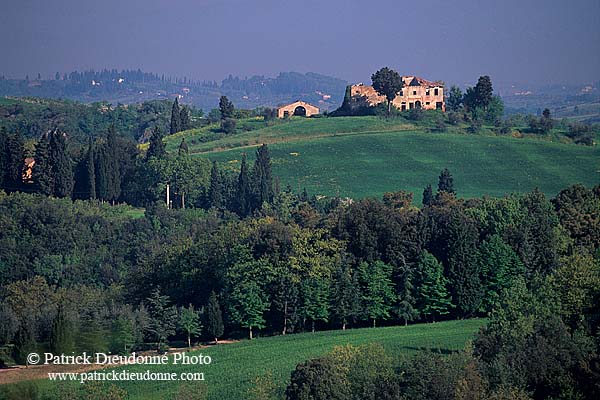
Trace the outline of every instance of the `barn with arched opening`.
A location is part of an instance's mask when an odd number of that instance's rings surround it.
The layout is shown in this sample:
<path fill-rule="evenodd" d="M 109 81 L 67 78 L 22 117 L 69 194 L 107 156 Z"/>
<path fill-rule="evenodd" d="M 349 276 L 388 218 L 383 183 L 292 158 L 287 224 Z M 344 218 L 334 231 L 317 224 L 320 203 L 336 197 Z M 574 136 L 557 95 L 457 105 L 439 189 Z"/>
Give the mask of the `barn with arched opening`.
<path fill-rule="evenodd" d="M 303 101 L 298 100 L 290 104 L 280 106 L 277 110 L 279 118 L 284 118 L 294 116 L 302 116 L 309 117 L 313 115 L 319 114 L 320 111 L 318 107 Z"/>

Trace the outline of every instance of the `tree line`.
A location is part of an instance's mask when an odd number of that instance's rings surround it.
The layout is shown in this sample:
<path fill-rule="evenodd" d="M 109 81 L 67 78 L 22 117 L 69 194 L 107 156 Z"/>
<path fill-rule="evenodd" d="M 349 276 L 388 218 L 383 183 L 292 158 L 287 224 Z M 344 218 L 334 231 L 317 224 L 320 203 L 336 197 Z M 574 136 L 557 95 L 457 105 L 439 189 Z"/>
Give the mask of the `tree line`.
<path fill-rule="evenodd" d="M 600 188 L 569 187 L 549 202 L 540 191 L 500 198 L 457 199 L 450 171 L 441 172 L 436 193 L 431 194 L 429 185 L 424 191 L 423 208 L 412 206 L 412 194 L 402 191 L 353 202 L 338 199 L 320 200 L 286 190 L 261 192 L 258 188 L 268 188 L 268 175 L 257 160 L 252 175 L 256 190 L 249 190 L 246 217 L 215 206 L 208 209 L 168 209 L 162 204 L 151 205 L 142 218 L 130 218 L 120 211 L 126 206 L 111 207 L 106 204 L 17 193 L 0 196 L 0 209 L 4 228 L 0 240 L 0 281 L 2 289 L 2 342 L 13 346 L 16 352 L 36 346 L 45 348 L 68 332 L 79 332 L 74 349 L 109 348 L 111 340 L 129 337 L 123 351 L 148 347 L 160 348 L 169 340 L 180 339 L 186 341 L 295 332 L 485 316 L 497 308 L 503 293 L 522 281 L 528 286 L 564 267 L 566 257 L 581 256 L 598 263 Z M 238 191 L 248 189 L 244 173 L 240 173 Z"/>

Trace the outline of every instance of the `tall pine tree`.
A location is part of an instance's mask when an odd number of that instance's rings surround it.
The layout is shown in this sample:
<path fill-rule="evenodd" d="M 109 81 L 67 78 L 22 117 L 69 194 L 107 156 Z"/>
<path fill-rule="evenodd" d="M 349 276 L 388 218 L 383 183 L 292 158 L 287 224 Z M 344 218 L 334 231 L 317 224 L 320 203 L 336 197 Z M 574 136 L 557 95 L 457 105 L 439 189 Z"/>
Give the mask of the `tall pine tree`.
<path fill-rule="evenodd" d="M 452 306 L 449 294 L 447 288 L 447 280 L 443 274 L 443 266 L 433 255 L 425 251 L 422 256 L 418 266 L 418 270 L 420 274 L 420 282 L 418 294 L 418 303 L 420 312 L 426 317 L 431 316 L 434 322 L 436 315 L 443 315 L 448 314 Z"/>

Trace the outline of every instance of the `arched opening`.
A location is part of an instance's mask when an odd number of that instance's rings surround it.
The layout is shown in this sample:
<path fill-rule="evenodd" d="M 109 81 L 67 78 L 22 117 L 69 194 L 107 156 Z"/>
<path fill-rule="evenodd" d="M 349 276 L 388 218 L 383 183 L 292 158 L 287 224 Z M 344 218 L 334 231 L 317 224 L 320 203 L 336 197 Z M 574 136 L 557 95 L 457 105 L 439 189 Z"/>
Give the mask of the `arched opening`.
<path fill-rule="evenodd" d="M 416 101 L 415 104 L 415 108 L 417 109 L 421 109 L 422 107 L 421 103 L 420 101 Z"/>
<path fill-rule="evenodd" d="M 295 108 L 293 116 L 306 116 L 306 111 L 305 107 L 301 106 L 299 106 Z"/>

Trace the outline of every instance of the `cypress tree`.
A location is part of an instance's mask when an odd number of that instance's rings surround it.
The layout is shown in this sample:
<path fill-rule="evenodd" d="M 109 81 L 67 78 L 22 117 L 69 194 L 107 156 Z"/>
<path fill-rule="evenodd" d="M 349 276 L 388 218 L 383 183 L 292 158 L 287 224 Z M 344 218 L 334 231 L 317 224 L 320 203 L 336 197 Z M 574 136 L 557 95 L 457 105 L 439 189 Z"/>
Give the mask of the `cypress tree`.
<path fill-rule="evenodd" d="M 95 167 L 95 161 L 93 141 L 94 140 L 90 139 L 88 150 L 86 158 L 86 173 L 87 181 L 86 194 L 88 199 L 96 199 L 96 190 Z"/>
<path fill-rule="evenodd" d="M 264 202 L 269 203 L 273 200 L 273 187 L 271 166 L 270 157 L 267 145 L 263 144 L 257 151 L 253 172 L 255 201 L 254 208 L 260 208 Z"/>
<path fill-rule="evenodd" d="M 7 132 L 5 127 L 0 128 L 0 189 L 4 188 L 3 183 L 4 185 L 7 157 L 7 143 L 8 137 Z"/>
<path fill-rule="evenodd" d="M 36 145 L 34 158 L 35 162 L 32 173 L 32 177 L 38 191 L 43 194 L 49 196 L 53 194 L 54 190 L 52 168 L 50 157 L 49 138 L 49 134 L 43 134 Z"/>
<path fill-rule="evenodd" d="M 66 315 L 66 312 L 62 303 L 58 307 L 56 315 L 52 324 L 52 327 L 50 339 L 50 350 L 55 354 L 70 354 L 74 349 L 74 340 L 72 327 Z"/>
<path fill-rule="evenodd" d="M 105 154 L 108 158 L 106 168 L 108 174 L 106 183 L 107 183 L 107 200 L 111 201 L 115 201 L 120 197 L 121 191 L 121 150 L 117 142 L 116 128 L 113 123 L 109 129 L 107 137 L 106 150 L 107 150 Z"/>
<path fill-rule="evenodd" d="M 247 158 L 245 152 L 242 159 L 242 160 L 236 193 L 236 203 L 237 205 L 236 210 L 239 215 L 243 217 L 247 216 L 251 211 L 251 194 L 250 181 L 247 164 Z"/>
<path fill-rule="evenodd" d="M 163 158 L 166 154 L 165 145 L 163 141 L 163 134 L 161 129 L 157 126 L 155 126 L 150 140 L 149 148 L 147 152 L 146 157 L 148 159 L 152 157 L 159 158 Z"/>
<path fill-rule="evenodd" d="M 67 152 L 65 135 L 55 130 L 50 136 L 50 163 L 52 167 L 52 172 L 54 183 L 54 188 L 53 195 L 57 197 L 71 197 L 73 189 L 74 181 L 72 161 Z"/>
<path fill-rule="evenodd" d="M 172 109 L 170 125 L 170 134 L 173 134 L 178 132 L 181 131 L 181 113 L 178 101 L 178 98 L 176 98 L 173 104 Z"/>
<path fill-rule="evenodd" d="M 184 131 L 190 129 L 190 111 L 188 107 L 184 105 L 184 106 L 181 107 L 180 114 L 180 131 Z"/>
<path fill-rule="evenodd" d="M 438 192 L 439 192 L 443 191 L 450 194 L 455 194 L 453 178 L 450 172 L 447 168 L 443 168 L 445 169 L 441 171 L 440 177 L 439 175 Z"/>
<path fill-rule="evenodd" d="M 400 273 L 399 281 L 397 286 L 398 302 L 396 309 L 396 312 L 399 318 L 403 319 L 406 327 L 408 321 L 414 320 L 418 315 L 416 307 L 416 299 L 413 294 L 414 292 L 414 287 L 412 283 L 412 272 L 405 264 Z"/>
<path fill-rule="evenodd" d="M 218 169 L 218 165 L 216 161 L 213 161 L 211 172 L 209 191 L 209 199 L 210 207 L 220 208 L 223 202 L 222 195 L 222 191 L 221 178 Z"/>
<path fill-rule="evenodd" d="M 182 139 L 179 146 L 178 152 L 179 156 L 186 155 L 190 154 L 189 153 L 189 149 L 187 143 L 185 142 L 185 138 L 182 138 Z"/>
<path fill-rule="evenodd" d="M 209 336 L 214 338 L 216 344 L 218 342 L 218 338 L 223 335 L 224 329 L 222 314 L 216 295 L 214 291 L 212 291 L 209 300 L 207 310 L 207 316 L 206 331 Z"/>
<path fill-rule="evenodd" d="M 19 130 L 15 135 L 8 135 L 4 134 L 4 146 L 5 150 L 4 155 L 4 170 L 4 187 L 11 191 L 15 191 L 20 189 L 23 183 L 22 178 L 24 162 L 24 140 Z"/>
<path fill-rule="evenodd" d="M 433 196 L 431 184 L 428 184 L 425 188 L 423 192 L 423 201 L 422 199 L 423 206 L 427 206 L 432 204 L 433 200 Z"/>

